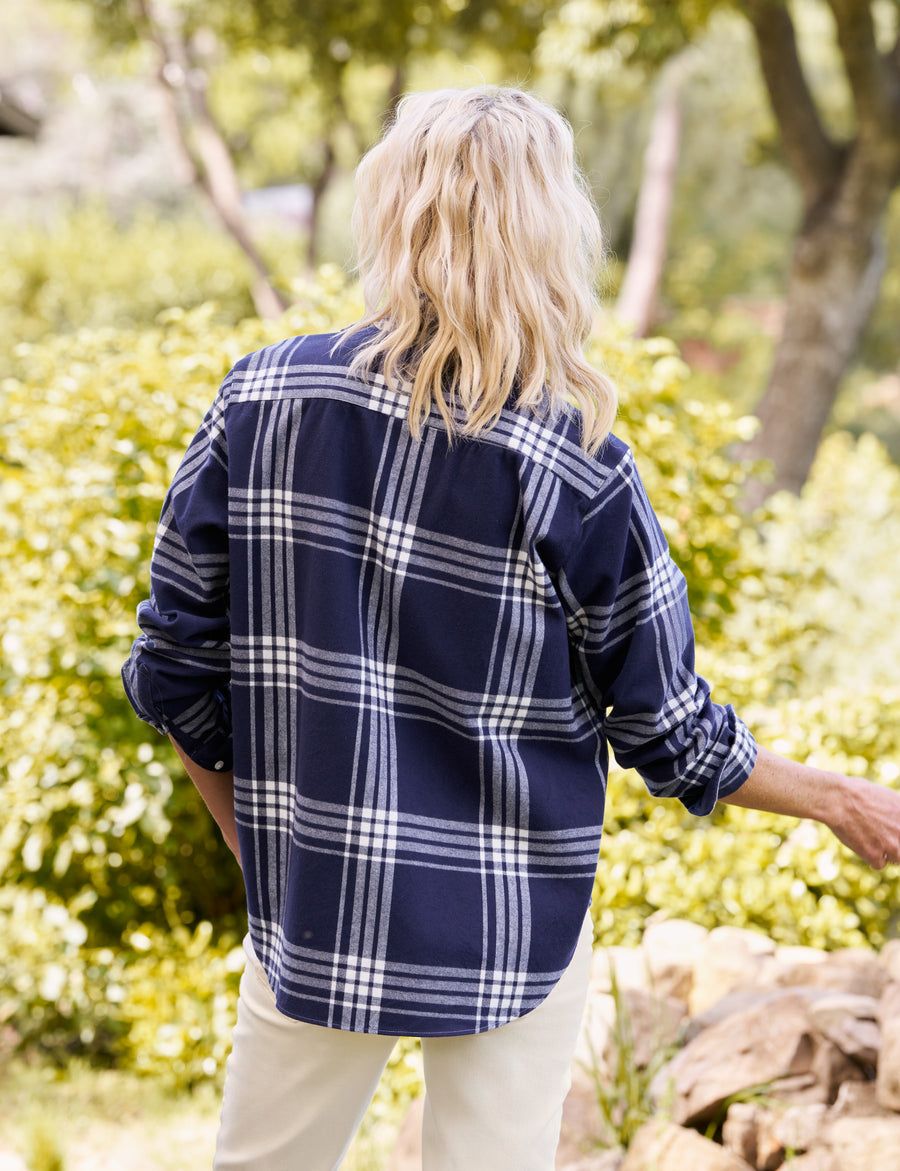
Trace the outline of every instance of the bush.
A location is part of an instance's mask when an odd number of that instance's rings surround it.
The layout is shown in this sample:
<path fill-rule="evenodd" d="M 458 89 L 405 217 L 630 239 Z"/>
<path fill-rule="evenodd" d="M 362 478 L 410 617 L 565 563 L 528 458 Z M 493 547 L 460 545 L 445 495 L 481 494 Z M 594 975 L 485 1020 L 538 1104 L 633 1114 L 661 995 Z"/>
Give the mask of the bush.
<path fill-rule="evenodd" d="M 870 436 L 857 441 L 839 433 L 825 440 L 803 496 L 775 497 L 755 529 L 742 528 L 730 573 L 732 610 L 711 626 L 699 620 L 698 665 L 721 701 L 733 701 L 761 742 L 791 758 L 895 786 L 900 776 L 900 684 L 897 639 L 885 617 L 900 609 L 900 472 Z M 760 929 L 780 943 L 821 947 L 880 946 L 895 934 L 900 881 L 896 868 L 874 873 L 821 826 L 723 806 L 712 817 L 698 821 L 673 802 L 651 802 L 636 776 L 612 770 L 606 826 L 594 896 L 595 938 L 605 944 L 637 941 L 649 916 L 661 911 L 712 926 L 724 923 Z"/>
<path fill-rule="evenodd" d="M 737 507 L 748 469 L 729 455 L 731 447 L 752 435 L 756 421 L 736 415 L 727 403 L 708 403 L 693 393 L 689 384 L 690 372 L 672 341 L 660 337 L 639 341 L 611 330 L 593 343 L 588 355 L 595 364 L 606 368 L 619 389 L 620 409 L 615 432 L 634 448 L 639 469 L 674 556 L 686 579 L 692 613 L 700 642 L 720 633 L 725 617 L 733 611 L 735 588 L 745 576 L 758 580 L 763 572 L 756 536 Z"/>
<path fill-rule="evenodd" d="M 235 934 L 218 931 L 204 920 L 192 932 L 177 924 L 169 931 L 151 925 L 128 933 L 118 948 L 88 946 L 86 929 L 67 907 L 42 891 L 5 886 L 0 893 L 0 1023 L 15 1030 L 20 1048 L 31 1050 L 62 1066 L 78 1056 L 99 1064 L 150 1076 L 172 1090 L 187 1090 L 207 1080 L 221 1084 L 235 1019 L 239 980 L 244 967 L 244 953 Z M 422 1090 L 421 1054 L 417 1041 L 401 1040 L 389 1062 L 389 1075 L 373 1103 L 370 1122 L 395 1123 L 402 1108 Z"/>
<path fill-rule="evenodd" d="M 322 332 L 351 321 L 360 311 L 356 293 L 336 270 L 325 270 L 314 283 L 295 287 L 298 305 L 279 322 L 234 321 L 211 306 L 164 313 L 150 326 L 85 329 L 17 347 L 15 373 L 0 385 L 0 586 L 10 606 L 0 666 L 0 764 L 5 817 L 0 830 L 0 864 L 6 881 L 0 915 L 15 944 L 0 973 L 7 1006 L 28 1042 L 193 1081 L 220 1073 L 237 976 L 233 951 L 244 906 L 239 872 L 169 747 L 134 717 L 121 691 L 119 669 L 135 634 L 134 609 L 146 594 L 149 557 L 162 496 L 188 441 L 230 365 L 242 354 L 293 332 Z M 621 434 L 631 443 L 675 555 L 685 572 L 700 645 L 700 665 L 724 699 L 735 699 L 766 742 L 797 756 L 895 781 L 887 761 L 896 753 L 900 697 L 889 692 L 896 656 L 881 616 L 896 607 L 900 475 L 871 442 L 834 437 L 824 446 L 816 475 L 802 501 L 778 500 L 751 526 L 736 508 L 745 473 L 727 454 L 750 426 L 726 407 L 695 396 L 672 343 L 608 333 L 594 348 L 622 390 Z M 898 882 L 852 861 L 825 833 L 793 822 L 726 808 L 700 823 L 676 804 L 651 802 L 635 779 L 614 771 L 595 899 L 596 935 L 602 943 L 635 942 L 647 917 L 658 910 L 699 920 L 757 926 L 780 941 L 829 946 L 881 942 L 891 931 Z"/>
<path fill-rule="evenodd" d="M 138 211 L 130 221 L 118 221 L 101 203 L 75 206 L 49 223 L 0 222 L 0 249 L 5 259 L 0 271 L 0 377 L 11 360 L 11 341 L 44 343 L 54 332 L 68 333 L 85 327 L 125 329 L 152 324 L 159 313 L 176 304 L 187 310 L 214 300 L 227 320 L 238 321 L 254 312 L 249 290 L 251 275 L 246 257 L 226 235 L 198 217 L 183 213 L 165 218 L 149 210 Z"/>
<path fill-rule="evenodd" d="M 63 1065 L 76 1055 L 98 1063 L 154 1075 L 176 1088 L 186 1088 L 205 1080 L 220 1080 L 231 1037 L 238 983 L 245 959 L 233 936 L 224 935 L 214 944 L 212 925 L 203 921 L 193 933 L 177 925 L 171 933 L 152 928 L 130 933 L 124 949 L 85 947 L 87 931 L 66 906 L 37 891 L 7 887 L 0 891 L 0 927 L 6 946 L 0 954 L 0 1019 L 15 1029 L 22 1047 L 33 1049 Z"/>
<path fill-rule="evenodd" d="M 116 1002 L 120 998 L 122 962 L 109 950 L 95 952 L 88 959 L 83 949 L 87 934 L 85 927 L 65 905 L 48 897 L 43 891 L 6 886 L 0 889 L 0 1023 L 14 1027 L 23 1046 L 36 1048 L 63 1061 L 78 1052 L 99 1061 L 107 1061 L 125 1030 L 116 1016 Z"/>
<path fill-rule="evenodd" d="M 11 604 L 0 668 L 0 766 L 7 815 L 0 831 L 0 862 L 6 881 L 54 891 L 74 905 L 97 943 L 109 943 L 142 924 L 218 920 L 244 906 L 239 871 L 211 825 L 198 795 L 187 781 L 169 746 L 135 718 L 123 694 L 118 673 L 136 631 L 134 609 L 147 592 L 148 564 L 162 497 L 187 444 L 227 370 L 238 357 L 286 333 L 324 329 L 354 317 L 341 278 L 326 272 L 291 316 L 274 326 L 251 320 L 234 328 L 209 308 L 169 313 L 151 329 L 82 331 L 16 350 L 23 376 L 2 384 L 0 519 L 0 584 Z"/>

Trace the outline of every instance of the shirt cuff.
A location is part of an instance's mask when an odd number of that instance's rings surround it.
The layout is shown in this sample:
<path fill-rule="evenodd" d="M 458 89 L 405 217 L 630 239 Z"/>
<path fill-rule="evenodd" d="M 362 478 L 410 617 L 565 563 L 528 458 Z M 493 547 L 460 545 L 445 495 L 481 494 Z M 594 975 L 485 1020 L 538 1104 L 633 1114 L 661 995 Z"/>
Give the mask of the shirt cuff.
<path fill-rule="evenodd" d="M 697 816 L 703 816 L 712 812 L 718 801 L 737 791 L 749 777 L 756 762 L 758 748 L 754 738 L 746 726 L 728 704 L 723 710 L 734 730 L 725 760 L 721 764 L 716 779 L 708 783 L 694 801 L 680 798 L 688 811 Z"/>
<path fill-rule="evenodd" d="M 170 735 L 191 760 L 207 770 L 226 772 L 233 768 L 233 744 L 231 732 L 230 696 L 224 691 L 207 692 L 164 705 L 158 700 L 153 687 L 150 671 L 140 657 L 140 640 L 137 641 L 131 657 L 122 669 L 122 680 L 125 693 L 137 715 L 160 733 Z"/>

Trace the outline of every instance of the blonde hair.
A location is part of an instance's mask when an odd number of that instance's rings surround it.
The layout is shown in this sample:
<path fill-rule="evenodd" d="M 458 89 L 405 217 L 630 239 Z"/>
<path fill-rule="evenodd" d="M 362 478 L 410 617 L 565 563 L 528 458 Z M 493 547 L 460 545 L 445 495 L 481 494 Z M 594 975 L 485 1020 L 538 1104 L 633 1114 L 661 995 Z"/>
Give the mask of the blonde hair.
<path fill-rule="evenodd" d="M 342 336 L 375 325 L 376 337 L 358 350 L 352 369 L 365 377 L 378 365 L 386 382 L 409 391 L 409 425 L 415 436 L 435 405 L 451 434 L 475 435 L 494 426 L 513 392 L 515 408 L 554 414 L 572 400 L 580 409 L 582 446 L 593 453 L 610 431 L 617 406 L 612 383 L 585 360 L 583 349 L 597 306 L 593 285 L 602 259 L 602 232 L 586 182 L 575 164 L 572 129 L 560 114 L 531 95 L 517 89 L 479 88 L 422 93 L 404 97 L 382 140 L 365 155 L 356 172 L 357 198 L 353 214 L 366 316 Z"/>

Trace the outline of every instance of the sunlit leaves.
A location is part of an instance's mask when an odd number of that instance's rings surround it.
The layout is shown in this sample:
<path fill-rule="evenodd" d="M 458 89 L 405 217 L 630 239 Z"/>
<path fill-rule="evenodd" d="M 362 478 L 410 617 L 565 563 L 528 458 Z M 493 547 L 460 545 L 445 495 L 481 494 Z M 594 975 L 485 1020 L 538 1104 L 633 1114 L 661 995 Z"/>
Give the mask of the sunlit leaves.
<path fill-rule="evenodd" d="M 229 366 L 241 355 L 291 333 L 330 331 L 360 315 L 358 295 L 336 268 L 294 286 L 298 306 L 278 323 L 235 322 L 211 307 L 167 311 L 145 327 L 84 330 L 20 346 L 0 394 L 0 587 L 7 602 L 0 671 L 0 759 L 4 816 L 0 824 L 0 865 L 7 884 L 0 919 L 11 959 L 0 961 L 0 996 L 34 1043 L 74 1047 L 188 1084 L 220 1074 L 237 974 L 233 948 L 242 900 L 239 874 L 168 746 L 132 716 L 117 675 L 135 631 L 134 608 L 147 590 L 147 565 L 161 499 L 184 448 Z M 674 345 L 663 339 L 637 341 L 609 329 L 592 343 L 592 357 L 610 371 L 622 393 L 618 430 L 630 443 L 688 586 L 698 632 L 698 659 L 721 701 L 733 700 L 765 743 L 789 755 L 896 784 L 900 698 L 896 640 L 886 615 L 899 612 L 900 474 L 873 442 L 831 437 L 803 499 L 778 498 L 751 524 L 736 507 L 745 473 L 729 454 L 751 424 L 694 387 Z M 782 942 L 831 947 L 884 940 L 900 891 L 892 872 L 876 874 L 854 860 L 822 829 L 731 808 L 699 822 L 676 804 L 652 802 L 637 779 L 616 772 L 612 779 L 594 908 L 598 940 L 634 942 L 653 912 L 756 927 Z M 416 1058 L 401 1053 L 398 1085 L 416 1084 Z"/>

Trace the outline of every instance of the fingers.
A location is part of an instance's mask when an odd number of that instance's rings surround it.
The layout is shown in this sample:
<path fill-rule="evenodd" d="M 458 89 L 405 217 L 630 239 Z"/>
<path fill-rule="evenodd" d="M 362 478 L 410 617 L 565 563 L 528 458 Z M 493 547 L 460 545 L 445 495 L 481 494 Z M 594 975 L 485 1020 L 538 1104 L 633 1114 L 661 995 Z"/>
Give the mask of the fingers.
<path fill-rule="evenodd" d="M 833 827 L 838 837 L 877 872 L 900 861 L 900 794 L 886 787 L 855 777 L 847 779 L 846 794 L 839 832 Z"/>

